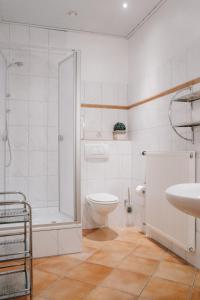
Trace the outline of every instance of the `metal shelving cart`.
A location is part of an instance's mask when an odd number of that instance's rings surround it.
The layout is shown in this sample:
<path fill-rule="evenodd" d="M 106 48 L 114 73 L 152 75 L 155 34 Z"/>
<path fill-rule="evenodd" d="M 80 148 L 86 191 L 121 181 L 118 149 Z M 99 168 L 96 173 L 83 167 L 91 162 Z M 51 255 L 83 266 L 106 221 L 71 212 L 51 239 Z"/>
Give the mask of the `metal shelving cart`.
<path fill-rule="evenodd" d="M 0 300 L 5 299 L 11 299 L 23 296 L 30 295 L 30 300 L 32 296 L 32 216 L 30 204 L 26 201 L 26 197 L 23 193 L 17 192 L 4 192 L 0 194 L 4 199 L 0 203 Z M 22 200 L 16 200 L 18 196 L 22 197 Z M 15 200 L 11 200 L 14 196 Z"/>
<path fill-rule="evenodd" d="M 168 112 L 170 124 L 172 128 L 178 136 L 187 141 L 194 143 L 194 128 L 200 126 L 200 120 L 196 121 L 185 122 L 181 123 L 174 123 L 172 119 L 173 105 L 175 102 L 178 103 L 185 103 L 190 104 L 191 111 L 190 109 L 191 115 L 192 113 L 193 107 L 193 103 L 200 100 L 200 91 L 194 92 L 193 92 L 191 87 L 184 90 L 182 90 L 176 93 L 172 100 L 170 101 L 169 110 L 169 114 Z M 191 138 L 184 136 L 178 131 L 178 128 L 190 128 L 191 130 Z M 185 95 L 181 95 L 181 93 L 186 92 L 184 91 L 188 91 L 190 92 Z"/>

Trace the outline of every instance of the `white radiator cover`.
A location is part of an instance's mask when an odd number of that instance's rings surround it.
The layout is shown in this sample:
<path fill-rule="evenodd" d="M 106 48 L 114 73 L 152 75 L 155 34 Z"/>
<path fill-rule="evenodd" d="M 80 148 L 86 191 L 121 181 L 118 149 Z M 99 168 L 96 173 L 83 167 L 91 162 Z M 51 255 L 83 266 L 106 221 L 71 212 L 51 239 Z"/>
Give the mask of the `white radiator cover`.
<path fill-rule="evenodd" d="M 166 245 L 172 244 L 172 250 L 174 245 L 186 251 L 195 251 L 195 218 L 181 212 L 172 206 L 167 200 L 165 194 L 165 190 L 172 185 L 182 183 L 195 182 L 195 152 L 189 151 L 185 151 L 183 152 L 146 152 L 146 193 L 145 218 L 147 234 L 156 240 Z"/>

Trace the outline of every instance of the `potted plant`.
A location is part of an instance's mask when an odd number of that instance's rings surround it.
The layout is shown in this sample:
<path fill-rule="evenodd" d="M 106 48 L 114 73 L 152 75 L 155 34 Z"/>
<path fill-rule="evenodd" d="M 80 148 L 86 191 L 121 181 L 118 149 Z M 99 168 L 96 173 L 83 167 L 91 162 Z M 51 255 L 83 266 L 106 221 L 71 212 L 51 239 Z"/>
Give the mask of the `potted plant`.
<path fill-rule="evenodd" d="M 126 127 L 124 123 L 118 122 L 114 125 L 113 134 L 114 141 L 115 140 L 125 140 L 127 138 L 126 131 Z"/>

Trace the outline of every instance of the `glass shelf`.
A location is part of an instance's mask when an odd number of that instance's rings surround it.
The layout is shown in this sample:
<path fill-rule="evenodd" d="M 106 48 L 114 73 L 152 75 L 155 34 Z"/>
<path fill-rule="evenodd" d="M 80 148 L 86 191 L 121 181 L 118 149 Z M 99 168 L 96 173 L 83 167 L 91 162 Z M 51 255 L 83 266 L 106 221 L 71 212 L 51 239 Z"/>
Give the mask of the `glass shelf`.
<path fill-rule="evenodd" d="M 10 273 L 0 273 L 0 300 L 7 299 L 11 299 L 15 297 L 24 296 L 30 294 L 30 285 L 29 274 L 23 270 L 19 271 L 14 271 Z"/>
<path fill-rule="evenodd" d="M 198 92 L 191 93 L 187 95 L 183 96 L 182 96 L 179 98 L 172 100 L 175 102 L 188 102 L 188 103 L 200 100 L 200 91 L 196 91 Z"/>
<path fill-rule="evenodd" d="M 189 128 L 193 127 L 197 127 L 200 126 L 200 121 L 195 121 L 197 122 L 185 123 L 175 124 L 174 127 L 179 128 L 186 128 L 191 127 Z"/>

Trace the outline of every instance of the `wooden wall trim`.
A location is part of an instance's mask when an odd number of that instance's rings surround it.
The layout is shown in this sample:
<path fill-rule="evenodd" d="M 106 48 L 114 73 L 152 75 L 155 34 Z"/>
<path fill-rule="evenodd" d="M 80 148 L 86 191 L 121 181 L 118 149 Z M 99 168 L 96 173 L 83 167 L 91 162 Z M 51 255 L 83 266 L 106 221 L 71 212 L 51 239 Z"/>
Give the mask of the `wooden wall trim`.
<path fill-rule="evenodd" d="M 114 105 L 110 105 L 92 104 L 81 104 L 81 107 L 86 108 L 108 109 L 115 109 L 124 110 L 128 110 L 133 108 L 144 104 L 158 99 L 162 97 L 166 96 L 179 91 L 186 88 L 190 87 L 197 84 L 200 84 L 200 77 L 194 79 L 181 84 L 175 86 L 171 88 L 152 96 L 144 99 L 139 100 L 131 104 L 126 106 Z"/>
<path fill-rule="evenodd" d="M 174 87 L 157 94 L 148 98 L 140 100 L 137 101 L 128 106 L 128 109 L 134 108 L 135 107 L 149 102 L 155 100 L 173 93 L 177 92 L 181 90 L 192 86 L 200 83 L 200 77 L 197 78 L 178 85 Z"/>
<path fill-rule="evenodd" d="M 81 104 L 81 107 L 86 108 L 93 108 L 108 109 L 116 109 L 123 110 L 127 110 L 130 108 L 127 106 L 113 105 L 109 105 L 93 104 Z"/>

